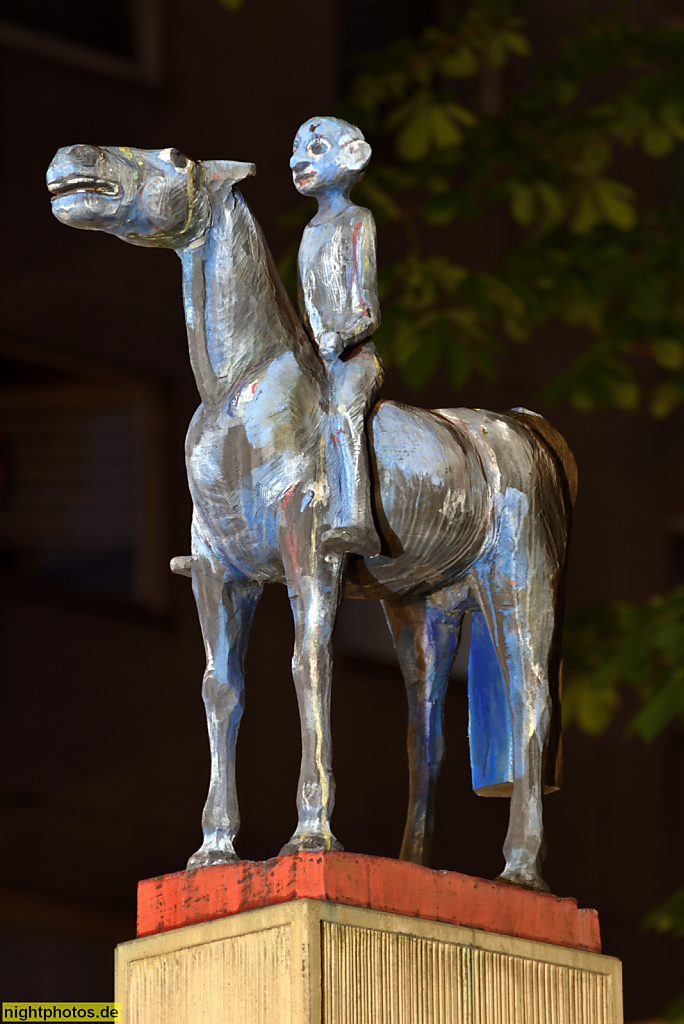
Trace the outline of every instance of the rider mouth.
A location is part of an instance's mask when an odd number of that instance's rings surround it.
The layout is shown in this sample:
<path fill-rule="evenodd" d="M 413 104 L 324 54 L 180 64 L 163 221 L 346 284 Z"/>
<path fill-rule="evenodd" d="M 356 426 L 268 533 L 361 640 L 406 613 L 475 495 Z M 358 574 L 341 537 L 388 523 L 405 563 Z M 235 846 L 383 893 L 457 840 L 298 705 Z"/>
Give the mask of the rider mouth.
<path fill-rule="evenodd" d="M 119 184 L 99 179 L 84 177 L 72 177 L 48 183 L 48 189 L 54 198 L 58 198 L 64 195 L 75 193 L 92 193 L 105 195 L 113 197 L 120 197 L 122 189 Z"/>
<path fill-rule="evenodd" d="M 294 177 L 295 184 L 298 184 L 314 180 L 316 176 L 314 172 L 310 172 L 308 173 L 299 175 Z"/>

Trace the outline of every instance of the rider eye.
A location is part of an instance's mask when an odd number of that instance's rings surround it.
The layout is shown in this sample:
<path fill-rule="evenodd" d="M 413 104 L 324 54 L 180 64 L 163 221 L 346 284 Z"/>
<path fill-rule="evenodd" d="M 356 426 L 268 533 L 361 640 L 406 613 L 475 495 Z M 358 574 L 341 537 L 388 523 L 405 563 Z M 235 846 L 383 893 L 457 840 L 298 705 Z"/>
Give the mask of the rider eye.
<path fill-rule="evenodd" d="M 314 139 L 307 146 L 307 151 L 310 155 L 317 156 L 323 154 L 330 148 L 328 143 L 323 139 Z"/>

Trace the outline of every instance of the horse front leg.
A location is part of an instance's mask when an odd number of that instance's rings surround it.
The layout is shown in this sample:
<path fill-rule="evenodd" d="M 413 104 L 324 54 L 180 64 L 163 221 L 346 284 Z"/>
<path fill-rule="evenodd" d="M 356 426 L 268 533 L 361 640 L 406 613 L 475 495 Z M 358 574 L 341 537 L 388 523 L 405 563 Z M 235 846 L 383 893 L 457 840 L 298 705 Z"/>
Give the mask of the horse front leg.
<path fill-rule="evenodd" d="M 192 557 L 192 581 L 206 653 L 206 667 L 203 680 L 203 692 L 210 746 L 211 766 L 209 790 L 202 816 L 203 844 L 188 862 L 187 870 L 239 860 L 233 845 L 240 825 L 235 774 L 235 754 L 238 731 L 244 707 L 244 657 L 255 610 L 262 591 L 262 585 L 251 581 L 226 580 L 224 571 L 206 558 Z"/>
<path fill-rule="evenodd" d="M 304 555 L 303 564 L 297 565 L 298 558 L 286 563 L 289 595 L 294 619 L 295 635 L 292 669 L 299 707 L 302 743 L 301 766 L 297 794 L 298 825 L 290 840 L 280 851 L 281 855 L 302 850 L 315 851 L 344 849 L 331 831 L 330 820 L 334 805 L 335 786 L 332 768 L 331 705 L 332 671 L 332 637 L 341 595 L 341 582 L 344 559 L 341 555 L 315 556 L 312 551 L 310 563 Z M 292 543 L 289 547 L 290 554 L 297 549 Z"/>
<path fill-rule="evenodd" d="M 443 715 L 450 668 L 459 642 L 463 613 L 446 607 L 443 595 L 434 595 L 408 603 L 383 601 L 383 607 L 394 642 L 407 693 L 409 716 L 407 744 L 409 759 L 409 804 L 400 857 L 418 864 L 429 865 L 434 829 L 434 813 L 437 778 L 444 758 Z"/>

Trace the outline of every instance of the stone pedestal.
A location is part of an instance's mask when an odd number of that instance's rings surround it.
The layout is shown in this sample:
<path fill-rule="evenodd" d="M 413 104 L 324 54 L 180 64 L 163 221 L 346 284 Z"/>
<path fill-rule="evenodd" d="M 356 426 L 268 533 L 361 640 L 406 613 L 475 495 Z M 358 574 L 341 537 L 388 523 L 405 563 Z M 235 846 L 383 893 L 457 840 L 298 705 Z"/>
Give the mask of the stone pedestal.
<path fill-rule="evenodd" d="M 148 934 L 118 947 L 116 992 L 125 1024 L 623 1024 L 620 962 L 600 954 L 596 912 L 578 910 L 575 902 L 388 860 L 333 853 L 286 857 L 257 865 L 240 864 L 166 876 L 141 883 L 139 893 L 139 931 Z M 399 903 L 399 913 L 388 910 L 387 903 Z M 554 941 L 544 941 L 544 931 L 551 932 Z"/>

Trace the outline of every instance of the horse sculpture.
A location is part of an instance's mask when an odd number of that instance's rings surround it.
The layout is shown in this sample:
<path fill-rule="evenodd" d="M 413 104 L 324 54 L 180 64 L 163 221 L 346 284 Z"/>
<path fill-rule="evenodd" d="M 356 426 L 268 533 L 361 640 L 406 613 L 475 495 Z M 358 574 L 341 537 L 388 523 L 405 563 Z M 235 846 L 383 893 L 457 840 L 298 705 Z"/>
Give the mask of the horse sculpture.
<path fill-rule="evenodd" d="M 76 146 L 59 150 L 47 173 L 53 212 L 65 225 L 106 231 L 134 244 L 174 248 L 181 260 L 190 358 L 202 401 L 187 434 L 186 460 L 194 507 L 191 558 L 174 562 L 191 576 L 208 660 L 203 685 L 211 750 L 211 781 L 202 820 L 204 841 L 187 868 L 232 861 L 239 819 L 235 780 L 235 750 L 244 697 L 243 663 L 252 619 L 265 582 L 286 584 L 295 624 L 293 671 L 301 719 L 302 755 L 297 795 L 298 826 L 282 852 L 341 849 L 329 826 L 334 800 L 330 729 L 331 639 L 341 596 L 381 599 L 406 683 L 409 705 L 410 801 L 401 857 L 422 863 L 427 860 L 432 832 L 435 783 L 443 752 L 442 716 L 449 669 L 458 644 L 463 613 L 474 612 L 474 638 L 470 662 L 470 732 L 474 787 L 485 795 L 512 795 L 502 881 L 545 890 L 542 874 L 542 789 L 555 786 L 558 722 L 560 604 L 575 478 L 574 462 L 562 438 L 539 416 L 521 409 L 502 414 L 466 409 L 423 411 L 383 400 L 372 410 L 368 426 L 374 487 L 374 512 L 384 547 L 373 559 L 322 554 L 320 542 L 332 498 L 325 471 L 329 444 L 325 372 L 284 291 L 259 228 L 236 186 L 255 166 L 231 161 L 192 162 L 176 151 Z"/>

